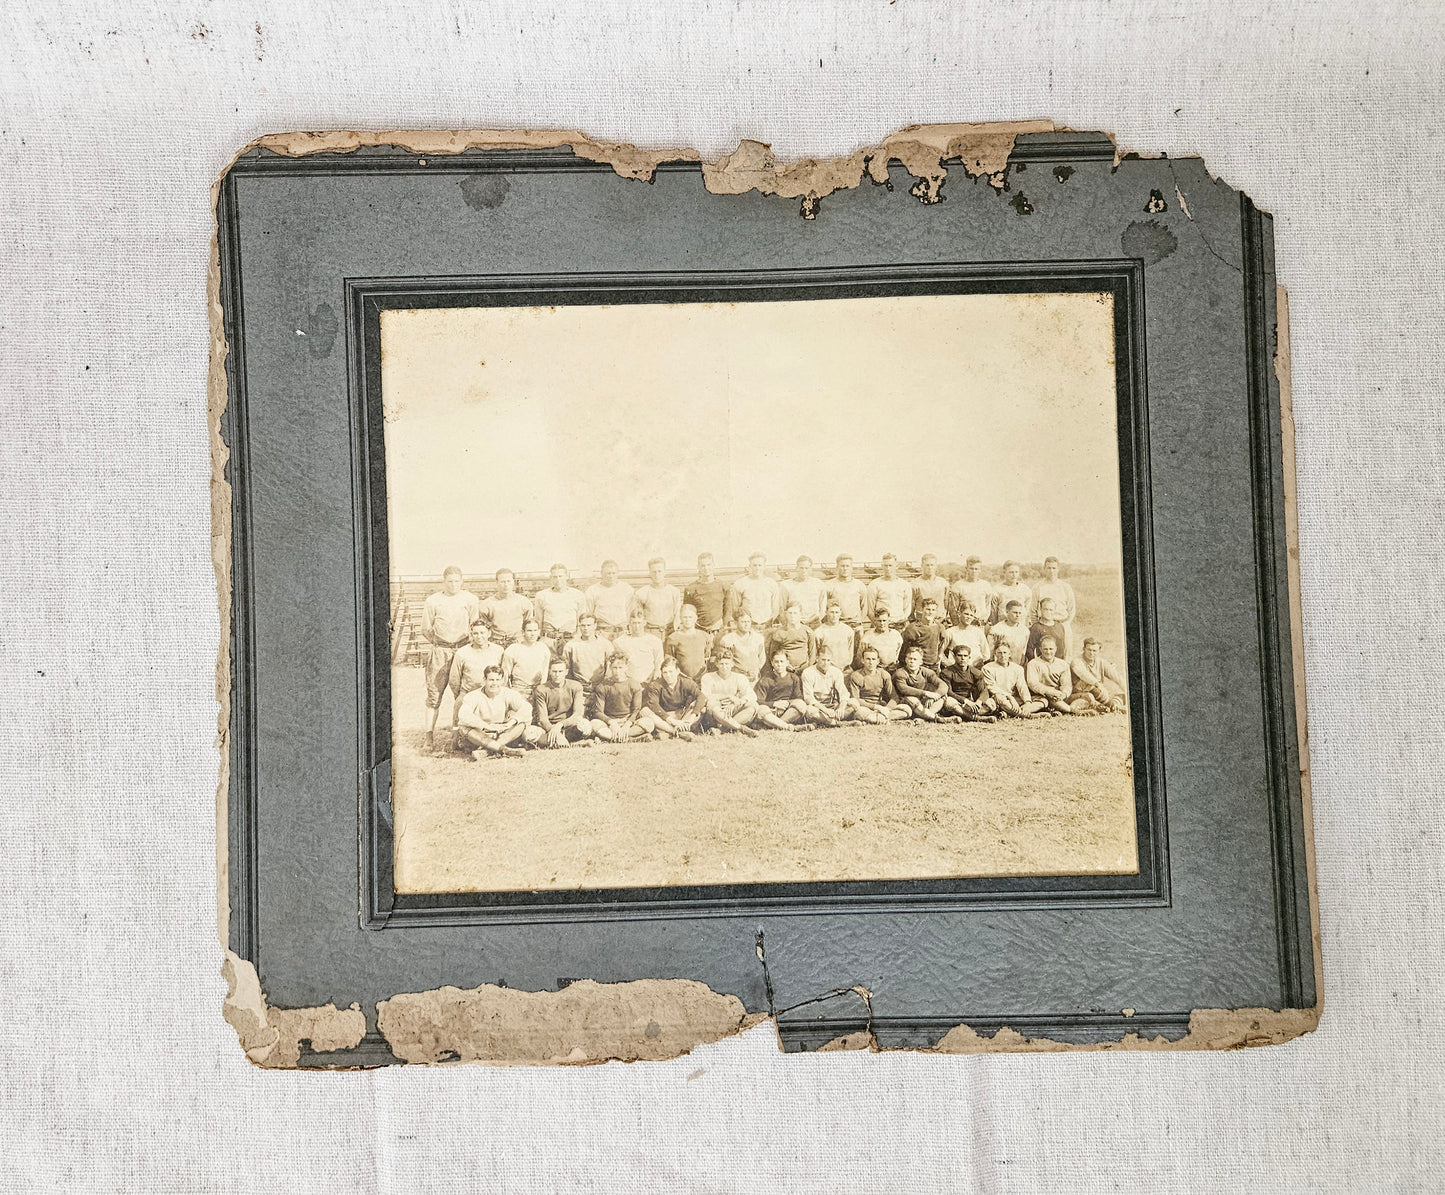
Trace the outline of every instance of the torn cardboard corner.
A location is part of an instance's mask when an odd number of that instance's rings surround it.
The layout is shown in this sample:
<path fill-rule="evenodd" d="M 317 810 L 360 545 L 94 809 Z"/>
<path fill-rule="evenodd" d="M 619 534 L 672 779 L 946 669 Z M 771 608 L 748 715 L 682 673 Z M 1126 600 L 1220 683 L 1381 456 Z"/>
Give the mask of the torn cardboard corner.
<path fill-rule="evenodd" d="M 408 1062 L 430 1063 L 475 1061 L 530 1064 L 583 1064 L 610 1061 L 664 1060 L 686 1054 L 699 1045 L 732 1036 L 767 1019 L 764 1013 L 749 1015 L 738 997 L 718 994 L 699 981 L 652 979 L 613 984 L 581 979 L 557 991 L 525 992 L 487 984 L 469 991 L 447 986 L 435 991 L 398 995 L 377 1005 L 377 1025 L 394 1055 Z"/>
<path fill-rule="evenodd" d="M 290 133 L 264 136 L 247 146 L 291 157 L 322 152 L 345 153 L 369 146 L 391 145 L 419 154 L 451 155 L 474 149 L 515 150 L 567 148 L 583 159 L 610 165 L 619 176 L 649 183 L 664 161 L 698 161 L 708 191 L 735 196 L 754 190 L 765 195 L 802 199 L 805 218 L 816 216 L 818 200 L 837 190 L 859 187 L 865 176 L 876 184 L 888 183 L 888 164 L 896 160 L 917 180 L 910 192 L 923 203 L 938 203 L 948 171 L 943 162 L 958 159 L 968 177 L 987 177 L 995 188 L 1002 188 L 1008 159 L 1018 135 L 1055 131 L 1051 120 L 913 125 L 889 135 L 878 144 L 841 157 L 780 162 L 769 144 L 743 139 L 732 153 L 708 162 L 693 148 L 646 149 L 628 144 L 599 141 L 575 130 L 347 131 Z"/>
<path fill-rule="evenodd" d="M 223 1016 L 236 1031 L 247 1058 L 258 1066 L 269 1068 L 296 1068 L 299 1062 L 302 1042 L 307 1042 L 312 1051 L 322 1053 L 354 1048 L 361 1042 L 366 1030 L 365 1018 L 358 1005 L 339 1010 L 334 1004 L 318 1007 L 286 1010 L 272 1008 L 267 1003 L 254 966 L 229 951 L 222 970 L 229 986 Z"/>

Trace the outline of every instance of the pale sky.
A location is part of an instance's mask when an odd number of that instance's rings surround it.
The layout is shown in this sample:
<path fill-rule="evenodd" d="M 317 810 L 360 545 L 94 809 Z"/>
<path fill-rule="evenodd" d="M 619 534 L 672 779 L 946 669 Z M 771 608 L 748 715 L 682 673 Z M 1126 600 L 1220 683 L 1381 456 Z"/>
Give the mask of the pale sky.
<path fill-rule="evenodd" d="M 669 571 L 689 572 L 699 551 L 712 551 L 722 565 L 741 564 L 757 549 L 779 564 L 805 552 L 822 562 L 843 551 L 868 561 L 891 551 L 912 562 L 930 550 L 947 562 L 977 553 L 990 563 L 1055 555 L 1075 564 L 1121 561 L 1112 299 L 1107 293 L 929 296 L 773 302 L 444 309 L 382 312 L 382 370 L 392 571 L 403 575 L 436 574 L 455 563 L 471 574 L 502 567 L 542 572 L 556 560 L 590 574 L 606 556 L 639 570 L 652 555 L 667 556 Z"/>

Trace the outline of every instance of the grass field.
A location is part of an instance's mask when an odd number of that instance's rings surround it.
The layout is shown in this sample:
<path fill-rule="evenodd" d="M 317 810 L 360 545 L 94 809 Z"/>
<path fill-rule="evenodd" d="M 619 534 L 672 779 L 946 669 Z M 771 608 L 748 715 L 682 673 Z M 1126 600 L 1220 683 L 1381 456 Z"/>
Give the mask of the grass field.
<path fill-rule="evenodd" d="M 467 755 L 433 756 L 424 750 L 424 685 L 420 668 L 393 668 L 395 849 L 396 891 L 408 893 L 960 876 L 1127 873 L 1137 870 L 1128 719 L 1121 716 L 942 726 L 909 723 L 788 735 L 702 737 L 690 744 L 669 741 L 530 752 L 524 759 L 473 761 Z M 1118 578 L 1105 575 L 1074 579 L 1080 609 L 1076 634 L 1100 637 L 1107 657 L 1123 665 Z"/>

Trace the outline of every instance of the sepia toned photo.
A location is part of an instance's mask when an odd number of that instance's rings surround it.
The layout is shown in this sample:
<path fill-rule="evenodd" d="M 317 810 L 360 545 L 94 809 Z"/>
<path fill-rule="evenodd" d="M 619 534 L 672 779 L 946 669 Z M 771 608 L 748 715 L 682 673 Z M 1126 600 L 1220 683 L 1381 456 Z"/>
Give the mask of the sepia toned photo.
<path fill-rule="evenodd" d="M 395 886 L 399 894 L 537 891 L 960 877 L 1127 875 L 1138 871 L 1124 610 L 1114 311 L 1109 292 L 934 294 L 767 301 L 444 307 L 382 311 L 380 345 L 390 568 Z"/>

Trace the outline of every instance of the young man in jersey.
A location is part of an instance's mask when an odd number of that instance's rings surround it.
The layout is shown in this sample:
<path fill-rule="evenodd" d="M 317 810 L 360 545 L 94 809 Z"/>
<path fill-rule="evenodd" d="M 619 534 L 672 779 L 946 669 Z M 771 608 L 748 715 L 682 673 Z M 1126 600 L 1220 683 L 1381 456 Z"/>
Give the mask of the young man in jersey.
<path fill-rule="evenodd" d="M 776 729 L 793 730 L 810 730 L 800 675 L 791 669 L 786 651 L 779 649 L 762 670 L 753 688 L 759 701 L 758 722 Z"/>
<path fill-rule="evenodd" d="M 965 612 L 969 613 L 971 622 L 987 629 L 995 620 L 993 616 L 995 594 L 992 585 L 981 577 L 982 565 L 980 557 L 971 554 L 965 561 L 964 574 L 950 585 L 948 593 L 951 606 L 949 614 L 954 625 L 966 625 L 963 616 Z"/>
<path fill-rule="evenodd" d="M 587 709 L 596 737 L 604 741 L 622 743 L 647 738 L 655 727 L 654 719 L 643 708 L 643 688 L 629 677 L 626 657 L 619 653 L 609 658 L 605 679 L 595 686 Z"/>
<path fill-rule="evenodd" d="M 1015 599 L 1006 603 L 1003 609 L 1003 619 L 990 627 L 988 636 L 990 653 L 999 641 L 1007 641 L 1010 647 L 1012 660 L 1025 661 L 1028 657 L 1031 638 L 1029 628 L 1023 624 L 1024 607 Z"/>
<path fill-rule="evenodd" d="M 1052 714 L 1085 714 L 1086 710 L 1075 710 L 1070 703 L 1072 692 L 1071 668 L 1067 661 L 1056 654 L 1056 640 L 1046 636 L 1039 642 L 1040 652 L 1036 657 L 1028 661 L 1025 668 L 1025 677 L 1028 689 L 1034 697 L 1045 702 L 1047 711 Z"/>
<path fill-rule="evenodd" d="M 503 651 L 500 663 L 507 686 L 518 693 L 525 701 L 530 702 L 535 688 L 546 680 L 552 657 L 551 648 L 541 640 L 540 625 L 535 617 L 528 615 L 521 624 L 521 637 Z"/>
<path fill-rule="evenodd" d="M 562 656 L 569 666 L 569 677 L 582 685 L 585 693 L 589 698 L 596 685 L 605 679 L 608 658 L 612 653 L 612 645 L 596 633 L 596 619 L 589 613 L 583 613 L 578 620 L 578 635 L 563 646 Z"/>
<path fill-rule="evenodd" d="M 1008 602 L 1019 601 L 1023 613 L 1021 617 L 1025 626 L 1029 625 L 1034 613 L 1033 594 L 1029 586 L 1021 581 L 1021 566 L 1017 561 L 1007 560 L 1002 567 L 1002 580 L 995 589 L 999 611 L 1006 611 Z"/>
<path fill-rule="evenodd" d="M 537 592 L 533 601 L 535 615 L 541 625 L 543 638 L 559 653 L 567 642 L 577 634 L 579 617 L 587 610 L 587 599 L 581 591 L 571 586 L 568 571 L 564 565 L 557 563 L 550 568 L 550 586 Z"/>
<path fill-rule="evenodd" d="M 679 628 L 669 635 L 664 644 L 665 655 L 677 660 L 682 674 L 694 682 L 698 681 L 705 670 L 711 647 L 711 637 L 697 626 L 697 609 L 690 604 L 684 604 L 681 609 Z"/>
<path fill-rule="evenodd" d="M 584 592 L 587 602 L 587 611 L 595 617 L 598 634 L 611 641 L 626 630 L 634 592 L 632 586 L 618 578 L 619 566 L 615 560 L 607 560 L 602 563 L 600 571 L 601 580 L 588 587 Z"/>
<path fill-rule="evenodd" d="M 996 705 L 983 686 L 980 668 L 983 660 L 975 660 L 970 645 L 960 644 L 951 652 L 946 663 L 940 667 L 939 674 L 948 686 L 952 696 L 962 709 L 964 718 L 970 721 L 997 722 Z"/>
<path fill-rule="evenodd" d="M 517 744 L 540 742 L 541 732 L 532 724 L 530 707 L 518 694 L 504 687 L 502 671 L 499 666 L 489 666 L 486 670 L 482 687 L 469 693 L 462 703 L 458 717 L 457 738 L 460 744 L 472 748 L 472 759 L 479 760 L 488 755 L 515 757 L 525 754 Z"/>
<path fill-rule="evenodd" d="M 779 649 L 787 651 L 790 664 L 794 670 L 800 671 L 812 661 L 815 649 L 815 638 L 812 630 L 802 622 L 803 612 L 799 605 L 792 603 L 784 611 L 782 624 L 769 633 L 767 640 L 767 654 L 770 659 Z"/>
<path fill-rule="evenodd" d="M 735 616 L 737 629 L 724 633 L 719 640 L 719 648 L 726 648 L 731 652 L 737 669 L 745 674 L 749 680 L 757 680 L 767 657 L 765 637 L 759 630 L 754 629 L 751 617 L 746 610 L 738 610 Z"/>
<path fill-rule="evenodd" d="M 894 553 L 886 553 L 881 560 L 882 575 L 867 584 L 866 611 L 870 621 L 880 606 L 885 606 L 889 610 L 890 624 L 900 631 L 911 618 L 913 605 L 913 588 L 909 582 L 897 576 L 898 560 Z"/>
<path fill-rule="evenodd" d="M 801 679 L 803 700 L 809 716 L 816 725 L 833 728 L 843 724 L 862 724 L 853 722 L 856 704 L 848 688 L 843 672 L 833 663 L 830 649 L 825 644 L 818 648 L 813 662 L 802 671 Z"/>
<path fill-rule="evenodd" d="M 936 598 L 923 598 L 920 606 L 916 607 L 914 619 L 907 624 L 902 633 L 902 649 L 905 654 L 912 647 L 917 647 L 922 651 L 924 665 L 937 670 L 942 648 L 943 626 L 939 618 L 940 608 Z"/>
<path fill-rule="evenodd" d="M 842 610 L 838 601 L 829 599 L 826 605 L 824 621 L 815 629 L 815 641 L 818 646 L 826 644 L 830 650 L 834 662 L 844 669 L 851 668 L 856 657 L 857 645 L 857 631 L 841 620 Z"/>
<path fill-rule="evenodd" d="M 798 557 L 792 578 L 780 582 L 780 596 L 783 607 L 796 603 L 802 611 L 802 621 L 810 628 L 816 628 L 822 620 L 827 598 L 825 583 L 813 575 L 813 562 L 809 556 L 804 555 Z"/>
<path fill-rule="evenodd" d="M 1041 642 L 1044 638 L 1051 638 L 1056 643 L 1056 655 L 1062 659 L 1066 659 L 1067 627 L 1057 619 L 1057 605 L 1053 598 L 1045 597 L 1040 604 L 1040 616 L 1029 630 L 1024 660 L 1032 659 L 1039 655 Z"/>
<path fill-rule="evenodd" d="M 921 557 L 920 564 L 921 575 L 912 582 L 915 612 L 919 609 L 924 600 L 931 598 L 936 602 L 940 613 L 946 610 L 948 586 L 948 580 L 937 573 L 938 563 L 936 553 L 926 553 Z"/>
<path fill-rule="evenodd" d="M 993 656 L 980 670 L 982 688 L 992 700 L 999 716 L 1034 718 L 1045 716 L 1046 702 L 1035 698 L 1028 689 L 1022 666 L 1012 662 L 1010 649 L 1007 641 L 1000 641 L 994 650 Z"/>
<path fill-rule="evenodd" d="M 867 586 L 863 581 L 853 576 L 854 557 L 845 554 L 838 556 L 835 563 L 836 577 L 827 585 L 827 596 L 830 601 L 836 601 L 840 607 L 842 620 L 856 631 L 868 624 L 869 620 L 867 609 Z"/>
<path fill-rule="evenodd" d="M 957 722 L 963 720 L 964 708 L 952 697 L 948 685 L 935 670 L 924 665 L 922 650 L 916 646 L 905 651 L 902 665 L 893 671 L 893 683 L 899 699 L 908 706 L 914 718 L 932 722 Z"/>
<path fill-rule="evenodd" d="M 665 560 L 659 556 L 648 561 L 649 581 L 635 590 L 632 599 L 632 610 L 639 610 L 643 613 L 646 630 L 663 641 L 678 624 L 678 616 L 683 599 L 681 590 L 667 582 Z"/>
<path fill-rule="evenodd" d="M 855 715 L 864 721 L 879 724 L 891 721 L 907 720 L 911 715 L 909 707 L 899 702 L 889 671 L 881 667 L 878 649 L 870 645 L 862 648 L 860 666 L 848 672 L 846 678 L 849 689 L 855 700 Z"/>
<path fill-rule="evenodd" d="M 500 664 L 503 650 L 490 642 L 490 624 L 480 617 L 472 623 L 469 642 L 456 650 L 449 673 L 448 688 L 453 692 L 453 725 L 455 727 L 460 700 L 468 693 L 482 687 L 486 667 Z"/>
<path fill-rule="evenodd" d="M 958 621 L 944 629 L 941 638 L 941 663 L 946 666 L 961 648 L 966 648 L 973 667 L 977 668 L 991 657 L 992 651 L 985 629 L 973 621 L 972 609 L 966 606 L 958 608 L 957 617 Z"/>
<path fill-rule="evenodd" d="M 1034 600 L 1041 616 L 1043 602 L 1047 599 L 1052 599 L 1055 606 L 1055 619 L 1063 625 L 1065 641 L 1060 648 L 1060 655 L 1072 660 L 1074 651 L 1072 626 L 1076 615 L 1076 598 L 1073 588 L 1068 582 L 1059 579 L 1060 561 L 1056 556 L 1048 556 L 1044 562 L 1045 579 L 1037 584 L 1034 591 Z"/>
<path fill-rule="evenodd" d="M 710 650 L 717 645 L 718 638 L 724 627 L 727 610 L 727 586 L 714 575 L 715 560 L 712 553 L 704 553 L 698 556 L 698 575 L 686 588 L 683 597 L 684 603 L 692 605 L 697 613 L 697 627 L 710 636 Z"/>
<path fill-rule="evenodd" d="M 891 625 L 892 612 L 886 603 L 878 605 L 871 613 L 872 624 L 860 634 L 859 653 L 871 646 L 878 651 L 881 666 L 891 672 L 898 664 L 902 650 L 902 634 Z"/>
<path fill-rule="evenodd" d="M 1071 670 L 1073 705 L 1077 708 L 1109 713 L 1121 713 L 1125 711 L 1127 686 L 1123 677 L 1116 668 L 1102 657 L 1100 641 L 1090 636 L 1084 640 L 1080 657 L 1072 661 Z"/>
<path fill-rule="evenodd" d="M 479 617 L 480 605 L 475 595 L 462 589 L 463 579 L 460 567 L 449 566 L 444 570 L 442 591 L 430 594 L 424 602 L 421 621 L 422 634 L 429 646 L 425 663 L 427 746 L 432 747 L 442 696 L 449 686 L 450 671 L 456 651 L 470 640 L 470 626 Z"/>
<path fill-rule="evenodd" d="M 735 626 L 739 613 L 748 613 L 754 626 L 761 630 L 776 620 L 781 612 L 780 589 L 777 581 L 762 574 L 766 558 L 761 552 L 755 552 L 749 556 L 746 573 L 735 580 L 729 591 L 729 615 Z"/>
<path fill-rule="evenodd" d="M 644 709 L 652 716 L 654 737 L 672 737 L 691 742 L 702 712 L 702 698 L 699 686 L 691 678 L 682 674 L 677 658 L 670 656 L 663 660 L 658 677 L 644 688 Z"/>
<path fill-rule="evenodd" d="M 493 626 L 493 639 L 500 647 L 505 648 L 515 642 L 521 634 L 523 620 L 534 615 L 533 601 L 516 591 L 516 578 L 512 570 L 504 568 L 496 572 L 496 589 L 494 594 L 481 602 L 481 613 Z"/>
<path fill-rule="evenodd" d="M 665 653 L 662 641 L 645 627 L 645 615 L 640 607 L 633 610 L 629 620 L 627 633 L 616 637 L 613 643 L 614 652 L 623 654 L 628 662 L 630 679 L 643 687 L 656 678 Z"/>
<path fill-rule="evenodd" d="M 722 647 L 715 656 L 714 671 L 705 673 L 700 686 L 705 700 L 705 723 L 711 730 L 736 732 L 748 737 L 757 737 L 758 733 L 750 724 L 760 715 L 756 695 L 748 678 L 734 670 L 733 652 Z"/>
<path fill-rule="evenodd" d="M 549 665 L 547 680 L 537 687 L 532 696 L 533 721 L 542 734 L 541 744 L 548 748 L 567 748 L 574 742 L 590 742 L 594 734 L 593 723 L 586 717 L 585 698 L 581 683 L 568 678 L 568 663 L 555 657 Z"/>

